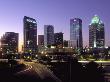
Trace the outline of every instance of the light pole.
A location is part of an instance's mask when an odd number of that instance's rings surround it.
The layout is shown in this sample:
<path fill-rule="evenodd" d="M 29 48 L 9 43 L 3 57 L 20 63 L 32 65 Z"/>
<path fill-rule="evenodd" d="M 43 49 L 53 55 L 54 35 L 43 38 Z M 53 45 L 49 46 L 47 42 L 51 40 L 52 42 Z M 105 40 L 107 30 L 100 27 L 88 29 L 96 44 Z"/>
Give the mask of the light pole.
<path fill-rule="evenodd" d="M 71 59 L 70 57 L 69 63 L 70 71 L 70 75 L 69 82 L 71 82 Z"/>

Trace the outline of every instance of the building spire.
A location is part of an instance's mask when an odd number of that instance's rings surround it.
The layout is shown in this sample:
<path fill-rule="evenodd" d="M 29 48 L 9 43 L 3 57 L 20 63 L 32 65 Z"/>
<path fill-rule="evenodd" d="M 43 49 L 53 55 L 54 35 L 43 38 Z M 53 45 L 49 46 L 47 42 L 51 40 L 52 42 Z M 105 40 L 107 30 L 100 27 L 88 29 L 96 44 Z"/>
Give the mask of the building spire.
<path fill-rule="evenodd" d="M 100 22 L 100 18 L 96 15 L 95 14 L 91 21 L 91 24 L 95 23 L 99 23 Z"/>

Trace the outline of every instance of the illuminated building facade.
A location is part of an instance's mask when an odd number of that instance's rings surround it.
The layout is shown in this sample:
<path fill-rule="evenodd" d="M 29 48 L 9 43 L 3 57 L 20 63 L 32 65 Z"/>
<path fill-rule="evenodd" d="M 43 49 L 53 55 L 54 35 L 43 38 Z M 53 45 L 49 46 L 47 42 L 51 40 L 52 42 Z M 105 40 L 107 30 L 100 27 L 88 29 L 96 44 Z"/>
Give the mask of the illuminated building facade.
<path fill-rule="evenodd" d="M 24 25 L 24 52 L 26 53 L 30 53 L 34 54 L 37 53 L 37 23 L 35 19 L 25 16 L 24 17 L 23 21 Z"/>
<path fill-rule="evenodd" d="M 52 46 L 54 43 L 54 27 L 51 25 L 44 25 L 44 43 L 45 47 Z"/>
<path fill-rule="evenodd" d="M 89 26 L 89 47 L 92 47 L 96 48 L 94 47 L 99 48 L 103 48 L 105 45 L 105 38 L 104 27 L 104 23 L 102 23 L 102 22 L 98 16 L 96 14 L 92 19 L 91 24 Z"/>
<path fill-rule="evenodd" d="M 1 50 L 3 54 L 13 54 L 18 53 L 18 35 L 19 37 L 18 33 L 10 32 L 6 32 L 1 38 Z"/>
<path fill-rule="evenodd" d="M 77 41 L 75 40 L 69 40 L 68 43 L 68 47 L 75 48 L 77 48 Z"/>
<path fill-rule="evenodd" d="M 78 18 L 73 18 L 75 19 L 70 19 L 70 41 L 75 43 L 70 43 L 74 45 L 72 45 L 70 46 L 77 48 L 82 48 L 83 46 L 82 33 L 82 20 Z"/>
<path fill-rule="evenodd" d="M 63 46 L 63 33 L 61 32 L 57 33 L 55 33 L 54 36 L 54 43 L 57 48 L 62 48 Z"/>

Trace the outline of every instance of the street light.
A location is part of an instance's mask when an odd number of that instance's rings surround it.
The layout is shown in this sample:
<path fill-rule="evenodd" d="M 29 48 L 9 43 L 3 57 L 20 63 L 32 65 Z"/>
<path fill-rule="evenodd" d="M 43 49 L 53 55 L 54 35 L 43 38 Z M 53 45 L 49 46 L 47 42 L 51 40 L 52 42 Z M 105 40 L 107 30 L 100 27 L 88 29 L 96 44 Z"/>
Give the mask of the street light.
<path fill-rule="evenodd" d="M 42 50 L 41 54 L 45 53 L 43 52 Z"/>
<path fill-rule="evenodd" d="M 38 55 L 35 56 L 38 57 Z"/>

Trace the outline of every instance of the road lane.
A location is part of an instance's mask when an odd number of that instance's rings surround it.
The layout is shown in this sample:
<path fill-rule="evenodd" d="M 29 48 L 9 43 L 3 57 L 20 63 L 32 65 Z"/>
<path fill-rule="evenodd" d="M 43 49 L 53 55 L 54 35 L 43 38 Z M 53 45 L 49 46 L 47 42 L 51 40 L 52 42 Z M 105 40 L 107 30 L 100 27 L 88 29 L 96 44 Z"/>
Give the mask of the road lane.
<path fill-rule="evenodd" d="M 38 63 L 30 63 L 33 68 L 40 77 L 41 79 L 45 79 L 48 78 L 53 79 L 57 82 L 61 82 L 61 80 L 56 77 L 51 70 L 49 70 L 46 66 L 41 64 L 37 62 Z"/>
<path fill-rule="evenodd" d="M 34 62 L 24 62 L 25 66 L 26 64 L 26 69 L 19 72 L 17 74 L 25 73 L 30 71 L 30 74 L 32 70 L 32 72 L 35 71 L 36 75 L 42 79 L 43 80 L 49 80 L 47 79 L 52 80 L 54 81 L 52 82 L 61 82 L 61 80 L 55 76 L 51 70 L 50 70 L 44 65 L 37 62 L 36 63 Z"/>
<path fill-rule="evenodd" d="M 23 70 L 16 73 L 17 74 L 23 73 L 32 69 L 32 66 L 30 65 L 26 65 L 26 69 Z"/>

